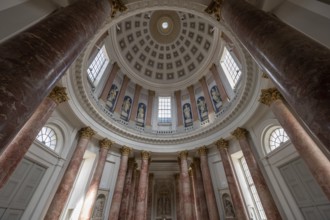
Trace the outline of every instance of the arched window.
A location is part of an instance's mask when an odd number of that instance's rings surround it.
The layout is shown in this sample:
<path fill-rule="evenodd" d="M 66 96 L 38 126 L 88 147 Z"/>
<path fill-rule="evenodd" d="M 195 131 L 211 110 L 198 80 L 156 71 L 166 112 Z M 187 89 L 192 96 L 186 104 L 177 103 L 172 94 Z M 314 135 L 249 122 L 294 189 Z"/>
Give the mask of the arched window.
<path fill-rule="evenodd" d="M 278 147 L 283 143 L 284 143 L 289 140 L 289 138 L 286 133 L 282 127 L 278 127 L 280 128 L 277 128 L 270 133 L 269 140 L 269 145 L 270 151 L 272 151 Z"/>
<path fill-rule="evenodd" d="M 106 51 L 104 44 L 99 50 L 91 64 L 89 66 L 87 70 L 88 79 L 94 87 L 97 86 L 97 85 L 106 69 L 107 65 L 109 62 L 109 58 Z"/>
<path fill-rule="evenodd" d="M 51 128 L 46 126 L 41 129 L 36 138 L 38 141 L 47 147 L 53 150 L 55 150 L 55 149 L 57 142 L 57 137 L 55 131 Z"/>
<path fill-rule="evenodd" d="M 234 89 L 236 86 L 241 76 L 241 68 L 239 67 L 239 63 L 237 63 L 227 48 L 225 46 L 220 62 L 221 66 L 227 78 L 232 89 Z"/>

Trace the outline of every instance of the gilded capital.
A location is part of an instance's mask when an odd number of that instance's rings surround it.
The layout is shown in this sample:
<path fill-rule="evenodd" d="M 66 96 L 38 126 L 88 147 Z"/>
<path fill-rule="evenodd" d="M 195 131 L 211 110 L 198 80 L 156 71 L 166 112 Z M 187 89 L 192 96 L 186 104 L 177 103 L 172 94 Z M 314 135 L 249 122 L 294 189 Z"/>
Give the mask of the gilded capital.
<path fill-rule="evenodd" d="M 234 130 L 231 134 L 239 140 L 240 139 L 246 138 L 246 136 L 248 133 L 248 131 L 246 129 L 238 127 L 238 128 Z"/>
<path fill-rule="evenodd" d="M 110 0 L 110 2 L 112 6 L 112 12 L 111 16 L 112 18 L 115 17 L 116 14 L 119 10 L 119 12 L 123 12 L 127 10 L 127 8 L 124 3 L 120 0 Z"/>
<path fill-rule="evenodd" d="M 216 142 L 216 146 L 217 144 L 218 149 L 223 148 L 228 148 L 229 146 L 229 141 L 226 140 L 222 138 L 220 139 Z"/>
<path fill-rule="evenodd" d="M 57 103 L 55 104 L 59 104 L 68 100 L 69 100 L 69 99 L 65 90 L 67 89 L 64 87 L 55 86 L 48 96 L 51 99 L 55 102 Z"/>
<path fill-rule="evenodd" d="M 146 151 L 142 151 L 141 154 L 142 159 L 145 160 L 149 160 L 150 158 L 150 153 Z"/>
<path fill-rule="evenodd" d="M 221 17 L 221 7 L 223 0 L 212 0 L 211 2 L 205 10 L 205 12 L 211 15 L 214 15 L 216 17 L 217 21 L 220 21 Z"/>
<path fill-rule="evenodd" d="M 92 136 L 96 134 L 96 132 L 92 129 L 89 127 L 83 127 L 85 128 L 81 128 L 79 132 L 81 138 L 82 137 L 87 138 L 91 138 Z"/>
<path fill-rule="evenodd" d="M 126 146 L 124 146 L 121 148 L 121 152 L 122 156 L 128 156 L 130 154 L 131 150 L 132 149 Z"/>
<path fill-rule="evenodd" d="M 203 146 L 199 148 L 198 151 L 199 156 L 206 156 L 208 151 L 207 147 L 205 146 Z"/>
<path fill-rule="evenodd" d="M 263 89 L 261 90 L 261 94 L 259 100 L 260 103 L 270 106 L 274 101 L 283 99 L 283 98 L 279 91 L 275 88 L 271 88 L 267 89 Z"/>
<path fill-rule="evenodd" d="M 267 79 L 269 78 L 268 75 L 264 72 L 263 71 L 261 77 Z"/>
<path fill-rule="evenodd" d="M 104 148 L 109 150 L 112 146 L 113 142 L 110 140 L 106 138 L 105 138 L 101 140 L 100 139 L 99 144 L 100 148 Z"/>
<path fill-rule="evenodd" d="M 179 158 L 182 160 L 186 160 L 188 155 L 188 151 L 181 151 L 179 154 Z"/>

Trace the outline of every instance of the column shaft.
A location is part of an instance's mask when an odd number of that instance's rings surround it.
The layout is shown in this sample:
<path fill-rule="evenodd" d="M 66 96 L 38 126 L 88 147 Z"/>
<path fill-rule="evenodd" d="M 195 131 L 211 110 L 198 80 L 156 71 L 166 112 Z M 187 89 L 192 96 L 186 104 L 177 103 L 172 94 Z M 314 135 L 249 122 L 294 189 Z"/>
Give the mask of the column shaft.
<path fill-rule="evenodd" d="M 145 211 L 146 206 L 145 205 L 147 194 L 146 190 L 147 188 L 148 176 L 149 158 L 150 156 L 148 152 L 142 152 L 142 156 L 140 176 L 138 190 L 136 206 L 135 215 L 135 220 L 144 220 L 145 218 Z"/>
<path fill-rule="evenodd" d="M 151 220 L 152 211 L 151 207 L 152 209 L 152 203 L 153 187 L 153 182 L 154 176 L 151 172 L 151 174 L 149 174 L 149 179 L 148 183 L 149 181 L 148 188 L 148 192 L 147 209 L 147 214 L 146 218 L 147 220 Z"/>
<path fill-rule="evenodd" d="M 330 94 L 329 86 L 330 82 L 330 77 L 329 73 L 330 65 L 330 50 L 304 35 L 300 32 L 285 24 L 277 18 L 254 7 L 248 3 L 242 0 L 223 1 L 221 10 L 222 17 L 231 28 L 240 41 L 266 72 L 285 99 L 303 121 L 314 136 L 316 140 L 323 144 L 324 147 L 330 150 L 330 110 L 329 106 Z"/>
<path fill-rule="evenodd" d="M 192 193 L 193 209 L 194 220 L 198 220 L 202 219 L 200 213 L 200 208 L 197 197 L 197 193 L 196 184 L 193 172 L 193 168 L 191 165 L 191 169 L 189 171 L 190 180 L 191 184 Z"/>
<path fill-rule="evenodd" d="M 115 112 L 120 113 L 124 99 L 124 98 L 128 84 L 130 80 L 125 74 L 124 76 L 121 88 L 118 96 L 116 105 L 115 110 Z"/>
<path fill-rule="evenodd" d="M 86 195 L 85 198 L 82 210 L 80 214 L 79 220 L 87 220 L 91 219 L 92 215 L 93 208 L 97 197 L 97 194 L 99 187 L 105 164 L 108 152 L 112 144 L 110 140 L 106 139 L 103 139 L 100 143 L 100 148 L 98 161 L 90 184 Z"/>
<path fill-rule="evenodd" d="M 207 151 L 206 147 L 203 147 L 198 150 L 199 151 L 200 159 L 200 163 L 202 174 L 203 182 L 206 198 L 207 205 L 208 209 L 209 217 L 210 220 L 216 220 L 220 219 L 216 202 L 215 194 L 214 193 L 211 175 L 209 169 L 207 157 Z"/>
<path fill-rule="evenodd" d="M 67 167 L 63 177 L 50 205 L 50 206 L 44 219 L 47 220 L 57 220 L 59 219 L 68 198 L 81 164 L 83 160 L 83 156 L 91 138 L 95 133 L 93 130 L 87 127 L 80 130 L 80 137 L 71 159 Z"/>
<path fill-rule="evenodd" d="M 242 151 L 250 172 L 261 202 L 268 220 L 278 220 L 282 219 L 274 201 L 272 196 L 268 187 L 261 171 L 258 164 L 252 151 L 252 148 L 248 140 L 247 136 L 247 131 L 242 128 L 238 128 L 232 133 L 239 141 L 240 147 Z"/>
<path fill-rule="evenodd" d="M 148 98 L 147 109 L 146 126 L 149 126 L 150 128 L 151 124 L 152 111 L 153 105 L 153 101 L 155 96 L 155 92 L 154 91 L 150 91 L 149 89 L 148 94 Z"/>
<path fill-rule="evenodd" d="M 107 98 L 109 93 L 114 80 L 120 68 L 116 62 L 113 65 L 108 78 L 106 83 L 100 96 L 100 99 L 104 101 L 105 103 L 107 100 Z"/>
<path fill-rule="evenodd" d="M 122 200 L 121 202 L 119 218 L 120 219 L 124 220 L 127 219 L 128 215 L 129 209 L 130 198 L 133 193 L 134 186 L 132 189 L 133 181 L 134 181 L 133 178 L 134 169 L 136 168 L 136 164 L 134 159 L 129 159 L 128 164 L 128 170 L 125 178 L 125 182 Z"/>
<path fill-rule="evenodd" d="M 29 149 L 36 137 L 38 133 L 45 124 L 55 109 L 58 104 L 51 99 L 47 97 L 42 102 L 35 112 L 34 112 L 32 116 L 17 134 L 13 141 L 8 144 L 0 156 L 0 189 L 2 188 L 15 170 L 17 166 L 24 157 L 26 153 Z"/>
<path fill-rule="evenodd" d="M 187 88 L 189 93 L 192 111 L 193 120 L 195 121 L 199 120 L 198 119 L 197 104 L 196 103 L 194 89 L 193 85 L 191 86 L 190 86 Z"/>
<path fill-rule="evenodd" d="M 182 110 L 181 97 L 181 90 L 177 90 L 179 91 L 175 91 L 174 93 L 176 101 L 177 113 L 177 117 L 178 127 L 183 125 L 183 114 Z"/>
<path fill-rule="evenodd" d="M 128 220 L 134 220 L 135 216 L 136 203 L 137 199 L 139 182 L 140 176 L 140 171 L 136 170 L 135 169 L 134 176 L 133 182 L 134 180 L 132 188 L 133 193 L 130 197 L 130 201 L 128 213 Z"/>
<path fill-rule="evenodd" d="M 33 113 L 73 62 L 85 47 L 88 42 L 102 25 L 111 12 L 109 1 L 105 0 L 96 1 L 88 0 L 76 2 L 51 14 L 41 21 L 11 38 L 0 44 L 0 80 L 1 90 L 0 97 L 1 103 L 6 103 L 1 105 L 0 130 L 0 151 L 7 146 L 27 121 Z"/>
<path fill-rule="evenodd" d="M 117 177 L 114 193 L 110 209 L 109 216 L 109 220 L 117 220 L 119 217 L 120 207 L 123 194 L 123 192 L 125 180 L 127 170 L 128 162 L 128 157 L 130 152 L 130 148 L 124 147 L 122 149 L 122 154 L 119 171 Z"/>
<path fill-rule="evenodd" d="M 228 141 L 223 140 L 225 139 L 220 139 L 217 143 L 224 169 L 229 189 L 235 210 L 235 216 L 239 219 L 244 220 L 248 220 L 250 219 L 244 203 L 243 199 L 238 183 L 237 179 L 235 175 L 230 156 L 228 152 L 228 148 L 229 146 Z"/>
<path fill-rule="evenodd" d="M 208 86 L 206 80 L 204 75 L 199 81 L 200 81 L 204 95 L 207 105 L 209 114 L 214 112 L 214 104 L 213 106 L 212 102 L 208 88 Z"/>
<path fill-rule="evenodd" d="M 175 196 L 176 198 L 175 202 L 176 208 L 176 219 L 178 220 L 182 220 L 183 218 L 182 219 L 181 204 L 181 189 L 180 174 L 175 174 L 175 186 L 176 192 Z"/>
<path fill-rule="evenodd" d="M 197 197 L 200 208 L 201 214 L 201 219 L 204 220 L 209 220 L 206 198 L 205 196 L 206 194 L 204 190 L 202 176 L 200 166 L 200 159 L 198 158 L 194 158 L 194 160 L 193 164 L 195 169 L 193 169 L 194 175 L 195 180 L 196 178 L 197 191 L 198 195 Z"/>
<path fill-rule="evenodd" d="M 219 90 L 220 96 L 222 100 L 224 103 L 228 101 L 228 95 L 225 89 L 221 79 L 219 75 L 219 73 L 215 64 L 214 63 L 210 69 L 211 72 L 216 83 Z"/>
<path fill-rule="evenodd" d="M 187 152 L 182 152 L 180 153 L 181 165 L 181 170 L 182 186 L 183 206 L 184 219 L 187 220 L 189 219 L 193 219 L 193 205 L 191 193 L 190 183 L 188 171 L 187 156 Z"/>
<path fill-rule="evenodd" d="M 132 108 L 131 113 L 129 119 L 130 120 L 132 119 L 132 115 L 133 115 L 133 119 L 134 121 L 137 114 L 137 110 L 139 101 L 140 94 L 142 87 L 140 85 L 136 84 L 135 88 L 135 92 L 134 95 Z"/>

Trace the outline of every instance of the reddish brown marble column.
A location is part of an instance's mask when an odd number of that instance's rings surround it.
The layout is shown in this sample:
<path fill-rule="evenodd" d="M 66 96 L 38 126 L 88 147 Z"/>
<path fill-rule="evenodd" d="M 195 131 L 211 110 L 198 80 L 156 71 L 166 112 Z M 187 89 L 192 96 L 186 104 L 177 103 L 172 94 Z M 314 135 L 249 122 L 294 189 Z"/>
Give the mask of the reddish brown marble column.
<path fill-rule="evenodd" d="M 136 84 L 135 88 L 135 92 L 134 95 L 132 108 L 131 113 L 129 117 L 129 121 L 130 120 L 132 119 L 132 115 L 133 115 L 133 119 L 134 121 L 137 114 L 137 110 L 139 101 L 140 94 L 142 87 L 140 85 Z"/>
<path fill-rule="evenodd" d="M 199 81 L 201 84 L 204 95 L 208 109 L 209 114 L 214 112 L 214 107 L 212 103 L 212 102 L 208 88 L 208 86 L 204 75 Z"/>
<path fill-rule="evenodd" d="M 137 165 L 134 158 L 132 158 L 128 160 L 128 170 L 126 174 L 123 195 L 121 203 L 120 210 L 119 219 L 127 219 L 129 210 L 129 205 L 131 194 L 133 194 L 133 191 L 134 187 L 132 187 L 133 177 L 134 170 L 135 170 Z"/>
<path fill-rule="evenodd" d="M 117 73 L 120 69 L 120 68 L 116 62 L 113 65 L 108 78 L 106 83 L 100 96 L 100 99 L 104 101 L 105 103 L 107 100 L 107 98 L 109 93 L 114 80 L 117 74 Z"/>
<path fill-rule="evenodd" d="M 88 42 L 102 25 L 111 12 L 110 5 L 108 0 L 93 1 L 94 0 L 86 0 L 84 1 L 78 1 L 67 7 L 60 9 L 56 12 L 51 14 L 41 21 L 11 38 L 0 44 L 0 129 L 0 151 L 9 144 L 44 99 L 50 92 L 57 82 L 75 60 Z"/>
<path fill-rule="evenodd" d="M 150 173 L 149 175 L 148 188 L 148 193 L 147 208 L 146 206 L 147 212 L 146 219 L 149 220 L 151 220 L 152 208 L 152 202 L 153 188 L 153 184 L 154 174 Z"/>
<path fill-rule="evenodd" d="M 261 202 L 268 220 L 277 220 L 282 219 L 278 210 L 265 180 L 252 151 L 252 147 L 249 143 L 247 136 L 248 132 L 245 128 L 238 128 L 232 132 L 232 135 L 236 137 L 238 140 L 242 151 L 250 172 Z"/>
<path fill-rule="evenodd" d="M 181 200 L 181 187 L 180 174 L 175 174 L 175 182 L 176 194 L 175 198 L 176 198 L 175 202 L 176 206 L 176 219 L 178 220 L 182 220 L 183 218 L 182 219 L 182 214 L 181 209 L 182 211 Z"/>
<path fill-rule="evenodd" d="M 200 207 L 201 219 L 203 220 L 207 220 L 209 219 L 207 205 L 203 183 L 201 171 L 200 166 L 200 159 L 198 158 L 194 158 L 193 163 L 193 171 L 195 180 L 197 187 L 197 195 L 198 193 L 197 200 L 198 202 Z"/>
<path fill-rule="evenodd" d="M 183 124 L 183 114 L 182 110 L 181 97 L 181 90 L 177 90 L 179 91 L 175 91 L 174 93 L 176 101 L 177 113 L 177 124 L 178 122 L 177 126 L 182 126 Z"/>
<path fill-rule="evenodd" d="M 273 88 L 263 90 L 259 101 L 264 104 L 268 105 L 271 109 L 275 116 L 286 132 L 289 137 L 291 142 L 294 146 L 298 152 L 309 168 L 312 174 L 315 178 L 327 196 L 330 201 L 330 162 L 317 145 L 311 138 L 303 128 L 287 107 L 284 103 L 281 95 L 278 90 Z"/>
<path fill-rule="evenodd" d="M 47 220 L 57 220 L 59 219 L 67 200 L 73 185 L 81 164 L 83 160 L 83 156 L 92 136 L 96 133 L 89 127 L 85 127 L 79 131 L 80 137 L 77 145 L 70 161 L 63 176 L 59 186 L 57 190 L 49 207 L 46 215 L 44 219 Z"/>
<path fill-rule="evenodd" d="M 228 95 L 225 89 L 221 79 L 219 73 L 215 64 L 214 63 L 210 69 L 211 72 L 216 83 L 219 90 L 220 96 L 222 100 L 224 103 L 228 101 Z"/>
<path fill-rule="evenodd" d="M 196 103 L 194 89 L 193 85 L 192 85 L 188 87 L 187 88 L 187 89 L 189 93 L 192 113 L 193 119 L 195 121 L 199 120 L 198 119 L 197 105 Z"/>
<path fill-rule="evenodd" d="M 200 158 L 200 162 L 202 176 L 203 180 L 203 184 L 205 192 L 209 218 L 211 220 L 216 220 L 220 219 L 216 202 L 211 176 L 209 169 L 207 155 L 207 149 L 206 147 L 202 147 L 198 149 L 198 151 Z"/>
<path fill-rule="evenodd" d="M 112 145 L 111 141 L 107 139 L 102 139 L 99 143 L 100 148 L 98 161 L 90 184 L 88 189 L 80 215 L 79 220 L 87 220 L 91 219 L 94 205 L 97 197 L 97 193 L 99 188 L 100 183 L 103 172 L 107 157 L 108 152 Z"/>
<path fill-rule="evenodd" d="M 121 154 L 122 154 L 120 165 L 117 177 L 116 183 L 112 200 L 109 215 L 109 220 L 117 220 L 119 217 L 120 207 L 122 199 L 124 186 L 127 169 L 128 163 L 128 158 L 131 151 L 131 149 L 127 147 L 123 147 L 121 150 Z"/>
<path fill-rule="evenodd" d="M 235 211 L 235 217 L 238 219 L 244 220 L 248 220 L 250 219 L 244 203 L 244 202 L 238 183 L 237 179 L 234 172 L 233 166 L 231 160 L 229 152 L 228 154 L 229 143 L 228 141 L 224 139 L 220 139 L 220 140 L 216 142 L 216 144 L 220 153 L 221 158 L 226 176 L 227 181 L 229 190 L 230 192 L 234 207 Z"/>
<path fill-rule="evenodd" d="M 183 203 L 183 207 L 184 219 L 193 219 L 193 203 L 191 194 L 190 179 L 189 181 L 188 167 L 187 160 L 188 152 L 186 151 L 182 151 L 181 153 L 180 151 L 181 167 L 182 189 Z"/>
<path fill-rule="evenodd" d="M 140 175 L 140 171 L 136 169 L 133 175 L 135 175 L 133 180 L 133 184 L 132 189 L 133 193 L 130 197 L 130 201 L 128 213 L 128 220 L 134 220 L 135 216 L 136 203 L 137 199 L 139 183 Z"/>
<path fill-rule="evenodd" d="M 329 106 L 330 94 L 329 86 L 330 82 L 330 76 L 329 72 L 330 66 L 330 50 L 324 46 L 309 38 L 300 32 L 287 25 L 272 15 L 256 8 L 245 1 L 241 0 L 231 0 L 229 1 L 223 1 L 221 8 L 223 18 L 237 37 L 258 63 L 264 69 L 280 92 L 288 103 L 300 117 L 317 140 L 322 143 L 324 147 L 330 150 L 330 110 Z"/>
<path fill-rule="evenodd" d="M 193 169 L 191 165 L 189 169 L 189 174 L 191 186 L 192 191 L 191 195 L 192 193 L 193 209 L 193 216 L 195 220 L 197 220 L 201 219 L 200 213 L 200 209 L 197 197 L 197 193 L 196 184 L 194 180 L 193 172 L 192 168 Z"/>
<path fill-rule="evenodd" d="M 144 151 L 142 151 L 141 155 L 142 157 L 141 166 L 139 183 L 138 190 L 136 207 L 135 212 L 135 220 L 144 220 L 145 218 L 146 206 L 145 204 L 147 195 L 147 191 L 148 175 L 148 171 L 150 155 L 148 152 Z"/>
<path fill-rule="evenodd" d="M 49 96 L 45 98 L 31 117 L 18 133 L 15 137 L 13 141 L 6 146 L 1 153 L 0 158 L 0 188 L 2 188 L 7 181 L 15 170 L 17 166 L 23 158 L 35 139 L 37 135 L 42 128 L 46 123 L 49 118 L 59 103 L 65 102 L 68 98 L 64 87 L 60 87 L 56 86 L 52 91 Z"/>
<path fill-rule="evenodd" d="M 124 76 L 121 88 L 118 96 L 116 105 L 115 110 L 115 112 L 119 113 L 121 110 L 124 99 L 124 98 L 128 84 L 130 80 L 125 74 Z"/>
<path fill-rule="evenodd" d="M 152 111 L 153 105 L 153 101 L 155 96 L 155 92 L 154 91 L 150 91 L 149 89 L 148 94 L 148 98 L 147 109 L 146 122 L 146 126 L 149 126 L 150 128 L 151 124 Z"/>

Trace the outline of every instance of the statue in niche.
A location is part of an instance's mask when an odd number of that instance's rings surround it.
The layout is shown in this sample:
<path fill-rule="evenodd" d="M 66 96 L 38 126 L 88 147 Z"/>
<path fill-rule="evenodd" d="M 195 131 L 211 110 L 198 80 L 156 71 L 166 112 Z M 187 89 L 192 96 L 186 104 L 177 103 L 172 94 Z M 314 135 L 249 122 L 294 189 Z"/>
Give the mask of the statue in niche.
<path fill-rule="evenodd" d="M 216 108 L 217 113 L 222 105 L 222 102 L 220 94 L 218 89 L 217 86 L 213 86 L 211 89 L 211 95 L 215 108 L 216 106 Z"/>
<path fill-rule="evenodd" d="M 185 127 L 188 127 L 193 125 L 192 115 L 191 111 L 191 107 L 189 103 L 187 103 L 183 105 L 183 109 L 184 119 Z"/>
<path fill-rule="evenodd" d="M 198 108 L 201 121 L 207 120 L 208 118 L 208 112 L 206 102 L 205 103 L 205 98 L 202 96 L 198 98 L 197 101 L 197 106 Z"/>
<path fill-rule="evenodd" d="M 125 96 L 124 99 L 122 106 L 121 117 L 121 119 L 128 121 L 129 117 L 129 115 L 131 107 L 132 100 L 129 96 Z"/>
<path fill-rule="evenodd" d="M 106 105 L 110 111 L 113 111 L 118 92 L 119 91 L 117 86 L 114 84 L 112 85 L 107 97 Z"/>
<path fill-rule="evenodd" d="M 141 126 L 139 127 L 144 127 L 145 118 L 146 106 L 144 103 L 139 103 L 137 113 L 136 121 L 136 125 Z"/>
<path fill-rule="evenodd" d="M 225 216 L 228 217 L 233 217 L 234 219 L 235 215 L 234 209 L 232 203 L 230 199 L 230 196 L 226 193 L 222 196 L 225 212 Z"/>
<path fill-rule="evenodd" d="M 92 218 L 95 219 L 99 219 L 101 220 L 103 216 L 103 212 L 105 203 L 105 196 L 102 194 L 100 194 L 97 198 L 97 200 L 96 200 L 93 212 Z"/>

